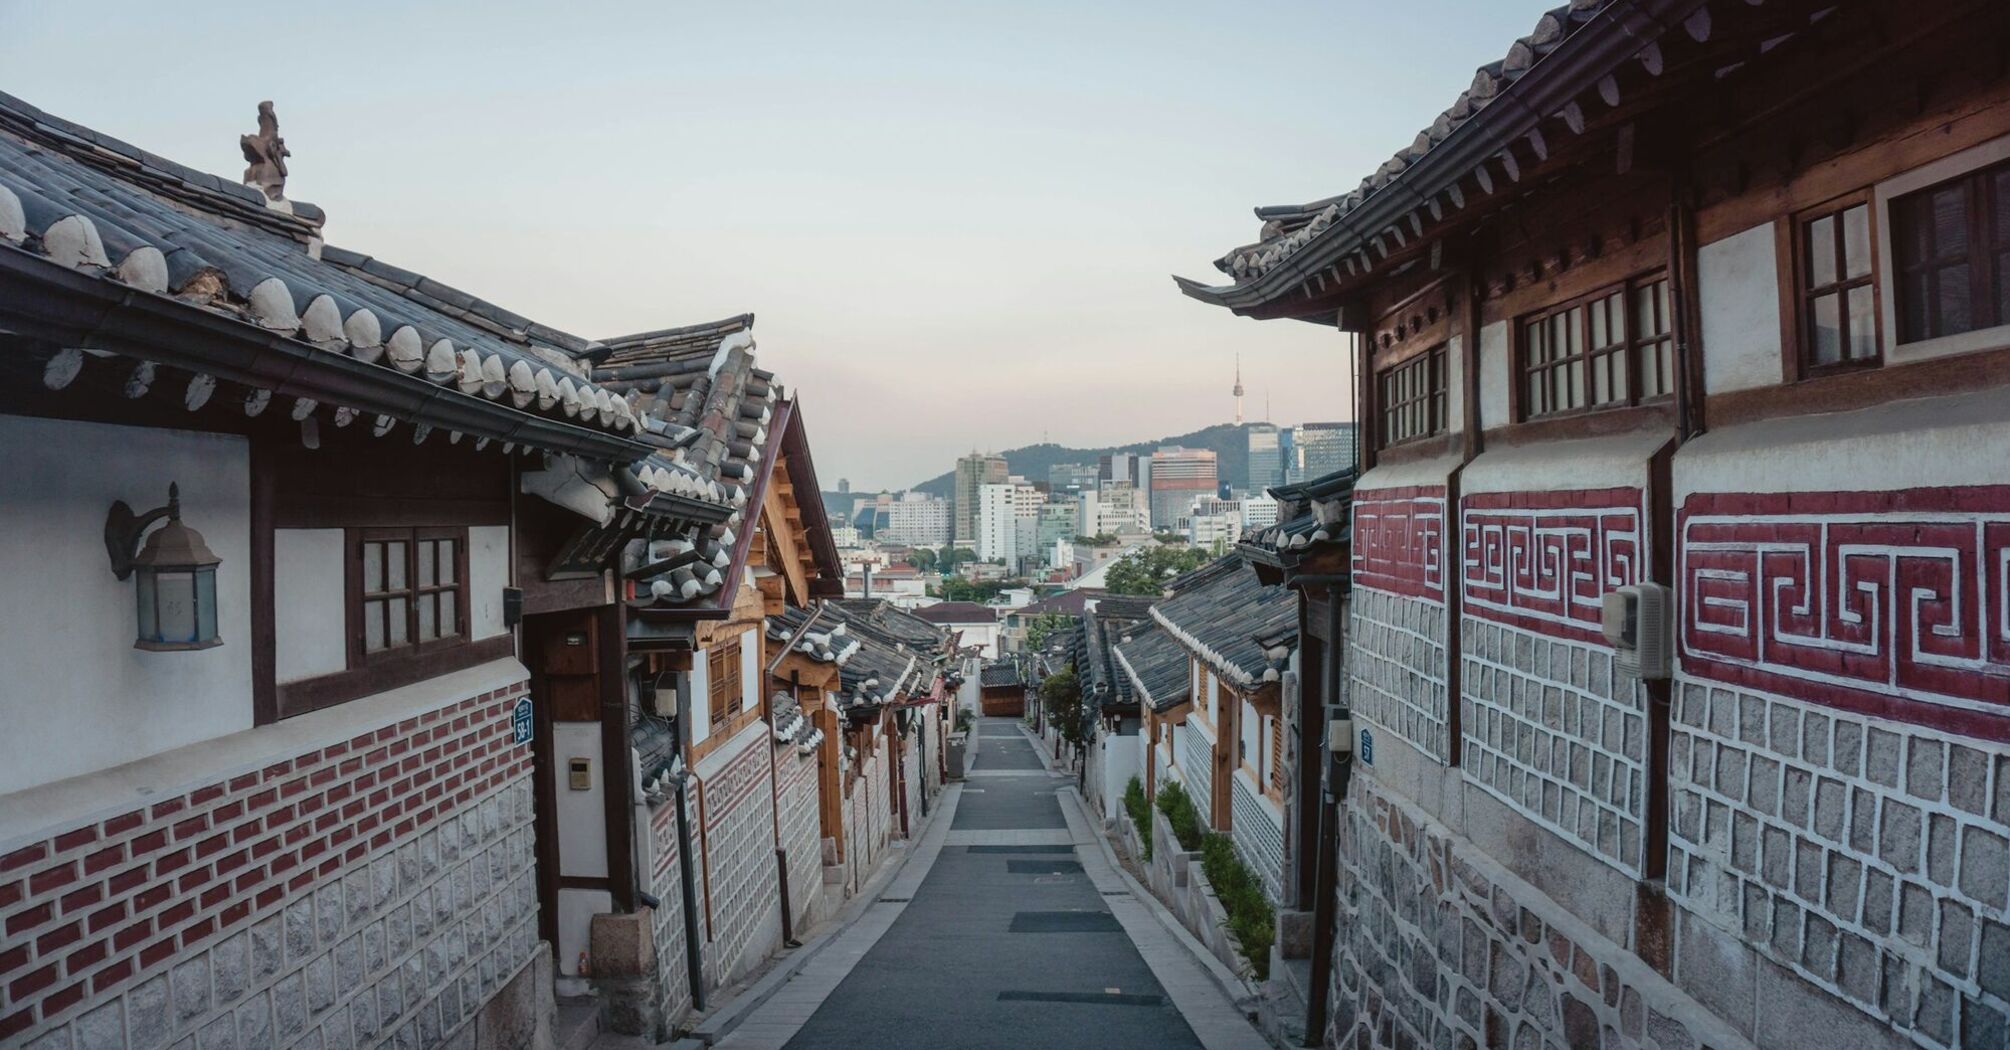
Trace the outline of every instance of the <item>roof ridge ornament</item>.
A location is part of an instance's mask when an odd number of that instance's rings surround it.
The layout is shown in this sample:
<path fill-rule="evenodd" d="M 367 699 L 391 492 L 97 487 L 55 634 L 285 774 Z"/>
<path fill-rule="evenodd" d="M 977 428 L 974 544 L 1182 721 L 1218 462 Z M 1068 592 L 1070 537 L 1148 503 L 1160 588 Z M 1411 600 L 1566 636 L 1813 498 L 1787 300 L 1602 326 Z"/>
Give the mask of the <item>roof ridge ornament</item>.
<path fill-rule="evenodd" d="M 285 158 L 291 154 L 279 132 L 273 101 L 265 100 L 258 103 L 258 129 L 256 133 L 239 137 L 241 149 L 248 165 L 241 181 L 263 193 L 270 208 L 292 214 L 292 204 L 284 197 L 284 186 L 288 173 Z"/>

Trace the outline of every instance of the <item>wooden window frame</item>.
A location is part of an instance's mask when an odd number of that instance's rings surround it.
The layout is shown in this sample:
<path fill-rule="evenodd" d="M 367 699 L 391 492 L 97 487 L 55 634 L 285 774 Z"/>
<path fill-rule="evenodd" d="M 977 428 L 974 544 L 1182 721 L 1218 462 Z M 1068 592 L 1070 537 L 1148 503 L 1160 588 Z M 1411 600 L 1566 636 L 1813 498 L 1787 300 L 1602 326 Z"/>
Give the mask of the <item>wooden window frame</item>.
<path fill-rule="evenodd" d="M 1792 355 L 1789 375 L 1812 378 L 1879 367 L 1885 363 L 1886 343 L 1883 320 L 1882 230 L 1874 194 L 1868 187 L 1801 211 L 1789 217 L 1786 244 L 1790 305 L 1786 315 L 1792 326 L 1787 343 Z M 1838 301 L 1841 345 L 1847 349 L 1850 333 L 1847 303 L 1848 292 L 1861 287 L 1871 288 L 1873 354 L 1825 363 L 1816 361 L 1814 344 L 1813 299 L 1834 293 L 1843 297 Z M 1811 285 L 1808 233 L 1812 223 L 1829 218 L 1837 220 L 1838 234 L 1835 238 L 1836 278 L 1825 285 Z M 1850 209 L 1861 206 L 1867 211 L 1869 269 L 1863 277 L 1845 278 L 1846 238 L 1840 234 L 1841 219 Z"/>
<path fill-rule="evenodd" d="M 1668 392 L 1643 396 L 1643 350 L 1662 344 L 1671 355 L 1679 352 L 1674 335 L 1672 285 L 1667 267 L 1656 266 L 1584 293 L 1516 316 L 1511 323 L 1513 369 L 1510 386 L 1511 418 L 1517 423 L 1553 420 L 1672 402 L 1674 397 L 1673 381 Z M 1566 368 L 1575 370 L 1587 398 L 1593 386 L 1593 362 L 1598 359 L 1623 359 L 1626 369 L 1625 394 L 1617 399 L 1537 412 L 1532 409 L 1529 383 L 1533 371 L 1553 372 Z M 1578 310 L 1576 351 L 1559 358 L 1533 364 L 1529 329 L 1548 322 Z M 1624 339 L 1592 346 L 1592 307 L 1617 294 L 1624 324 Z M 1642 290 L 1660 284 L 1669 286 L 1660 299 L 1663 326 L 1657 335 L 1644 336 L 1638 324 L 1638 297 Z"/>
<path fill-rule="evenodd" d="M 1383 366 L 1375 371 L 1375 435 L 1378 448 L 1388 449 L 1441 436 L 1449 430 L 1449 343 L 1441 342 L 1400 360 Z M 1426 421 L 1422 430 L 1394 436 L 1396 418 L 1420 405 L 1424 406 Z M 1425 374 L 1417 395 L 1399 400 L 1392 396 L 1392 387 L 1402 380 L 1404 373 L 1421 369 Z"/>
<path fill-rule="evenodd" d="M 744 684 L 741 667 L 742 657 L 742 638 L 737 633 L 727 638 L 717 639 L 706 653 L 708 673 L 707 686 L 708 728 L 715 733 L 728 726 L 739 713 L 744 702 Z M 725 684 L 729 681 L 734 685 L 730 692 L 730 703 L 720 703 Z"/>
<path fill-rule="evenodd" d="M 2010 270 L 2010 237 L 1999 243 L 1991 220 L 1998 211 L 2010 209 L 2010 201 L 1996 199 L 1991 186 L 1997 177 L 2010 170 L 2010 159 L 1982 166 L 1891 198 L 1886 206 L 1891 230 L 1894 343 L 1901 346 L 2010 326 L 2010 309 L 1998 310 L 1997 285 L 2004 270 Z M 1901 225 L 1905 217 L 1902 212 L 1910 203 L 1953 187 L 1961 187 L 1967 196 L 1966 249 L 1962 264 L 1968 266 L 1971 324 L 1957 331 L 1938 330 L 1915 332 L 1906 330 L 1908 269 L 1900 262 L 1900 253 L 1906 241 Z M 1948 263 L 1924 267 L 1938 271 Z M 1938 318 L 1928 318 L 1930 328 Z"/>
<path fill-rule="evenodd" d="M 349 634 L 348 663 L 351 668 L 390 661 L 394 662 L 468 644 L 472 628 L 468 604 L 468 528 L 461 526 L 429 526 L 421 527 L 371 527 L 346 530 L 345 553 L 348 584 L 344 612 Z M 406 545 L 405 590 L 379 593 L 406 597 L 406 644 L 370 652 L 366 646 L 366 606 L 379 597 L 365 593 L 362 573 L 364 544 L 402 541 Z M 455 596 L 458 633 L 428 641 L 419 636 L 419 598 L 451 591 Z M 455 544 L 454 583 L 421 587 L 417 576 L 418 546 L 420 542 L 448 540 Z"/>
<path fill-rule="evenodd" d="M 509 632 L 473 640 L 474 615 L 469 603 L 469 527 L 444 525 L 348 527 L 344 529 L 344 594 L 345 670 L 276 685 L 274 719 L 281 720 L 368 696 L 514 654 L 514 638 Z M 364 647 L 362 548 L 365 542 L 400 541 L 407 543 L 407 577 L 416 593 L 416 542 L 421 539 L 451 539 L 455 541 L 455 591 L 459 634 L 425 643 L 416 636 L 416 606 L 407 604 L 409 645 L 365 653 Z"/>

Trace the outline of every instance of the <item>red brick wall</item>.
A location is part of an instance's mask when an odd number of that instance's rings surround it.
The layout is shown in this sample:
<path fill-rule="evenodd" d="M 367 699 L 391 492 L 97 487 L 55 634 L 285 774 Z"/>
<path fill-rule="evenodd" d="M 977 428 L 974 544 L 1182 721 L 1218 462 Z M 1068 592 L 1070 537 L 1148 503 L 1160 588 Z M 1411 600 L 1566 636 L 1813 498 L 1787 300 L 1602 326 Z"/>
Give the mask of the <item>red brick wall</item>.
<path fill-rule="evenodd" d="M 530 748 L 512 744 L 509 712 L 523 685 L 494 691 L 109 817 L 0 854 L 0 923 L 6 947 L 0 951 L 0 1039 L 62 1022 L 86 1004 L 120 992 L 177 959 L 280 909 L 293 896 L 340 876 L 345 868 L 390 848 L 530 771 Z"/>

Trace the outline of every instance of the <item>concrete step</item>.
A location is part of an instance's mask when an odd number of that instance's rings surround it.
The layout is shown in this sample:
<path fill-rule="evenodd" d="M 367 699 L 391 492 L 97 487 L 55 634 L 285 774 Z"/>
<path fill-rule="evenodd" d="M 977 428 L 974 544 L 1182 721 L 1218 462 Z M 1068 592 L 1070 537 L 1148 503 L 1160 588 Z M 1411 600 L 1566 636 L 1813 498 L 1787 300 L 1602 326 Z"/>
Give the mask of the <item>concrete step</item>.
<path fill-rule="evenodd" d="M 591 997 L 560 997 L 557 1001 L 556 1017 L 554 1027 L 554 1042 L 557 1050 L 590 1050 L 599 1045 L 595 1040 L 601 1035 L 598 1005 Z"/>

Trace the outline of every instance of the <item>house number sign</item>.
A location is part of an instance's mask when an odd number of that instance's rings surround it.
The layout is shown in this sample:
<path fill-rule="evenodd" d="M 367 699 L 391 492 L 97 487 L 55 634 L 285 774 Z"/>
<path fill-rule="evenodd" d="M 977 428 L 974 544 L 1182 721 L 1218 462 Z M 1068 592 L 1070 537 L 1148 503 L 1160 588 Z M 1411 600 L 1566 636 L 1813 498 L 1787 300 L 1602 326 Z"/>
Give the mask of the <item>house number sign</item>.
<path fill-rule="evenodd" d="M 518 745 L 528 744 L 532 739 L 534 723 L 532 701 L 527 694 L 517 700 L 512 710 L 511 721 L 513 733 L 513 744 Z"/>

